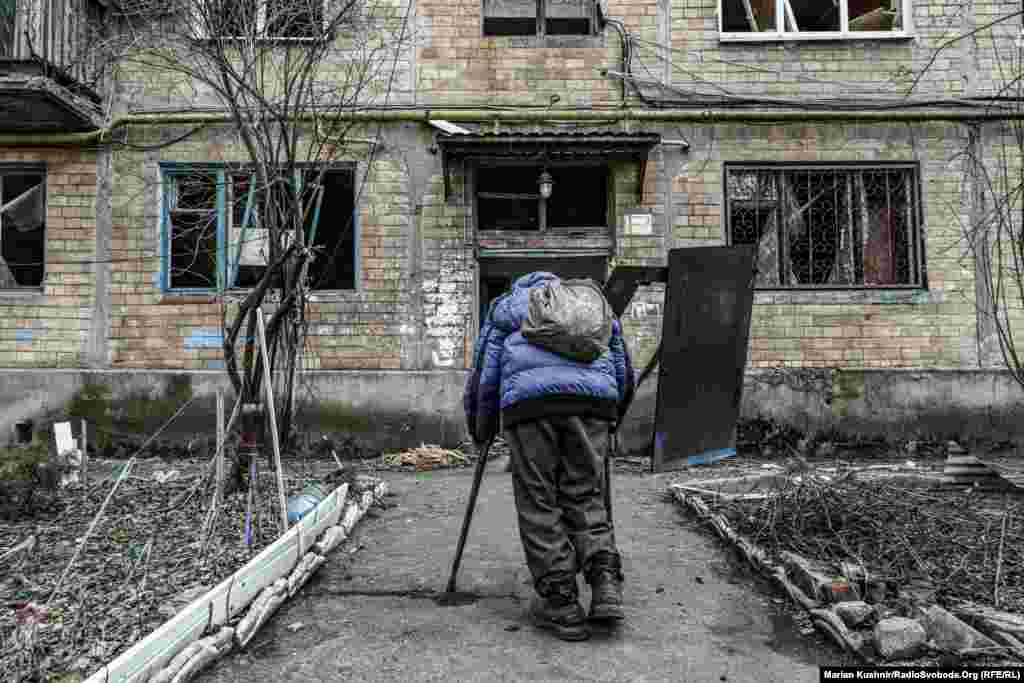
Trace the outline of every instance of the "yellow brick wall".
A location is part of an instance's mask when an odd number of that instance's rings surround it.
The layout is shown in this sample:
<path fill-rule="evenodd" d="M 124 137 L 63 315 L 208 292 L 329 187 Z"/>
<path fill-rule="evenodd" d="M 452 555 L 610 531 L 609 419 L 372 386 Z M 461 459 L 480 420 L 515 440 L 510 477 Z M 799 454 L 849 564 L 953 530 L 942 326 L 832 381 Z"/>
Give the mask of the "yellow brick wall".
<path fill-rule="evenodd" d="M 97 182 L 95 153 L 88 150 L 57 148 L 0 149 L 0 164 L 15 163 L 46 164 L 46 257 L 44 286 L 41 293 L 0 291 L 0 367 L 79 367 L 86 361 L 84 348 L 90 333 L 95 302 L 93 263 L 95 259 L 96 196 Z"/>
<path fill-rule="evenodd" d="M 235 308 L 229 304 L 224 306 L 212 296 L 165 293 L 160 289 L 159 188 L 158 162 L 238 162 L 246 159 L 226 135 L 214 140 L 202 137 L 146 154 L 127 151 L 115 153 L 111 346 L 113 368 L 152 367 L 183 369 L 221 368 L 224 353 L 217 343 L 189 347 L 186 340 L 207 332 L 221 330 L 225 314 L 230 321 Z M 302 362 L 307 369 L 334 369 L 345 368 L 384 369 L 400 367 L 399 328 L 403 322 L 405 299 L 403 273 L 407 271 L 404 242 L 408 199 L 399 165 L 385 158 L 376 160 L 365 174 L 367 165 L 360 162 L 356 177 L 359 259 L 357 276 L 359 290 L 315 294 L 308 313 L 308 352 Z M 354 152 L 341 160 L 360 161 L 366 154 Z M 149 131 L 150 136 L 174 134 L 167 131 Z"/>
<path fill-rule="evenodd" d="M 847 294 L 825 291 L 798 293 L 777 291 L 758 295 L 752 319 L 750 365 L 756 367 L 926 368 L 971 366 L 975 332 L 974 269 L 965 259 L 958 219 L 964 170 L 955 155 L 966 139 L 957 126 L 937 124 L 916 127 L 880 126 L 869 129 L 853 126 L 718 126 L 705 134 L 715 137 L 714 151 L 698 151 L 672 183 L 677 205 L 684 207 L 673 227 L 675 243 L 680 246 L 722 243 L 726 240 L 723 212 L 723 169 L 726 162 L 769 162 L 782 160 L 821 163 L 867 161 L 919 161 L 923 194 L 923 226 L 929 290 L 910 294 L 880 291 Z"/>

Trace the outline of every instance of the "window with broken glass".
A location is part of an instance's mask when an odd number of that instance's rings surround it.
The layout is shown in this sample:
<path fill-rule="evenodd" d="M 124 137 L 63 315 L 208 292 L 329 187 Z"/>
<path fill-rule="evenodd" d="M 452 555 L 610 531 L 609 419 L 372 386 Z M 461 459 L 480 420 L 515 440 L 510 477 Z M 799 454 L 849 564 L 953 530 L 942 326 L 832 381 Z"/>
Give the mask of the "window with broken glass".
<path fill-rule="evenodd" d="M 24 168 L 0 168 L 0 290 L 37 289 L 42 287 L 45 273 L 46 199 L 45 172 L 40 169 Z"/>
<path fill-rule="evenodd" d="M 209 8 L 209 16 L 196 16 L 201 32 L 208 37 L 305 40 L 320 39 L 324 33 L 326 10 L 326 0 L 218 0 L 218 2 L 204 4 L 203 9 Z"/>
<path fill-rule="evenodd" d="M 594 0 L 483 0 L 483 36 L 589 36 L 595 32 L 596 7 Z"/>
<path fill-rule="evenodd" d="M 910 20 L 910 0 L 719 0 L 720 33 L 723 39 L 749 40 L 782 39 L 861 39 L 875 37 L 899 37 L 907 34 Z"/>
<path fill-rule="evenodd" d="M 278 183 L 270 189 L 257 187 L 254 174 L 248 170 L 174 165 L 165 169 L 163 191 L 164 290 L 179 292 L 207 292 L 254 286 L 264 274 L 269 253 L 268 230 L 265 226 L 266 212 L 289 206 L 287 189 Z M 356 287 L 356 227 L 354 207 L 354 172 L 350 167 L 328 169 L 321 177 L 315 170 L 298 170 L 293 179 L 305 211 L 304 228 L 305 243 L 313 245 L 314 259 L 308 270 L 310 286 L 316 290 L 348 290 Z M 281 247 L 286 248 L 291 241 L 291 233 L 286 231 L 281 234 Z"/>
<path fill-rule="evenodd" d="M 837 168 L 811 167 L 759 167 L 728 165 L 726 169 L 726 209 L 728 237 L 731 243 L 757 245 L 758 288 L 921 287 L 924 266 L 920 245 L 918 174 L 917 165 L 849 166 Z"/>
<path fill-rule="evenodd" d="M 481 165 L 476 171 L 476 207 L 478 231 L 527 231 L 608 229 L 608 167 L 603 165 L 502 165 Z M 551 197 L 545 198 L 540 193 L 540 177 L 545 170 L 551 175 Z"/>

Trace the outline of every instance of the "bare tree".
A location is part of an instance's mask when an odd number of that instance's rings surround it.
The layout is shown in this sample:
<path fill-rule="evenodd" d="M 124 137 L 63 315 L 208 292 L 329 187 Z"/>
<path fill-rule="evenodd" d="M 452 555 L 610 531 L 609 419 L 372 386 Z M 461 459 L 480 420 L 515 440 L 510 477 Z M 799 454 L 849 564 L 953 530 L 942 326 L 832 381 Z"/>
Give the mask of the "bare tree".
<path fill-rule="evenodd" d="M 386 104 L 396 78 L 402 46 L 409 39 L 407 3 L 358 0 L 133 0 L 123 3 L 123 24 L 105 48 L 117 56 L 118 69 L 179 81 L 192 91 L 188 110 L 200 115 L 214 113 L 225 116 L 242 150 L 243 162 L 235 161 L 217 178 L 203 173 L 178 177 L 168 191 L 176 232 L 171 237 L 170 278 L 183 286 L 215 288 L 222 293 L 250 286 L 225 321 L 223 348 L 228 375 L 243 404 L 258 403 L 264 369 L 253 345 L 259 307 L 274 303 L 266 327 L 271 371 L 283 381 L 276 403 L 282 443 L 292 431 L 296 372 L 305 339 L 306 313 L 311 290 L 335 271 L 341 240 L 331 249 L 317 241 L 318 218 L 327 176 L 339 163 L 352 158 L 353 117 L 347 115 L 371 104 Z M 216 214 L 210 211 L 215 198 L 235 220 L 227 259 L 216 255 Z M 345 226 L 331 226 L 334 230 L 351 231 L 351 217 Z M 239 337 L 246 330 L 239 359 Z"/>
<path fill-rule="evenodd" d="M 1006 49 L 1010 40 L 1006 32 L 997 35 L 994 30 L 1024 14 L 1017 11 L 955 40 L 987 38 L 991 45 L 995 88 L 988 100 L 988 111 L 1003 114 L 1002 120 L 991 123 L 975 123 L 968 127 L 966 144 L 962 153 L 965 171 L 965 196 L 969 209 L 957 212 L 968 250 L 975 263 L 977 305 L 979 309 L 979 341 L 982 358 L 997 347 L 1003 362 L 1017 383 L 1024 389 L 1024 349 L 1019 345 L 1024 327 L 1024 28 L 1013 49 Z"/>

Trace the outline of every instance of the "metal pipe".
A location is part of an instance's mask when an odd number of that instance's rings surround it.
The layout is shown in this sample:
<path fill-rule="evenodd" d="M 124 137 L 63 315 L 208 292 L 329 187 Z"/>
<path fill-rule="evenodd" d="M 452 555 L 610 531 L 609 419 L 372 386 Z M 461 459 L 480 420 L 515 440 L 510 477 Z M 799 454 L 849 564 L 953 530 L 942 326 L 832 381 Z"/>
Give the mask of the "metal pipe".
<path fill-rule="evenodd" d="M 451 121 L 474 122 L 583 122 L 606 123 L 637 122 L 673 122 L 737 124 L 750 123 L 770 124 L 827 123 L 901 123 L 1024 121 L 1024 110 L 1008 111 L 961 109 L 910 111 L 883 111 L 867 110 L 845 111 L 806 111 L 802 110 L 754 111 L 702 109 L 627 109 L 608 110 L 577 109 L 501 110 L 474 109 L 436 110 L 425 109 L 365 110 L 335 114 L 310 113 L 299 116 L 296 120 L 312 122 L 326 118 L 360 123 L 423 122 L 438 118 Z M 0 146 L 88 145 L 105 143 L 115 129 L 136 125 L 213 125 L 233 123 L 233 119 L 226 114 L 203 113 L 132 114 L 119 117 L 106 127 L 91 132 L 46 134 L 37 132 L 0 135 Z"/>

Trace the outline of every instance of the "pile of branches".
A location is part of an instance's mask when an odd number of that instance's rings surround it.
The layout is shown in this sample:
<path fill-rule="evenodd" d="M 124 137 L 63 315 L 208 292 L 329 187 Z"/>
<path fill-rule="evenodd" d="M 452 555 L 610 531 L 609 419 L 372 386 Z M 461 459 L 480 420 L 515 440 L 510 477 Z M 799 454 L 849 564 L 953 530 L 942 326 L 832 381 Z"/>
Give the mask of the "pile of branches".
<path fill-rule="evenodd" d="M 827 480 L 805 477 L 790 479 L 779 492 L 759 501 L 733 501 L 722 504 L 722 510 L 737 531 L 776 555 L 785 550 L 828 563 L 857 563 L 876 579 L 892 586 L 928 586 L 938 602 L 948 604 L 966 600 L 1024 614 L 1024 504 L 1019 496 L 987 498 L 981 494 L 938 488 L 909 487 L 888 481 Z"/>
<path fill-rule="evenodd" d="M 457 450 L 445 449 L 437 445 L 424 445 L 402 452 L 386 454 L 382 456 L 383 465 L 389 466 L 412 465 L 418 470 L 422 470 L 455 465 L 463 465 L 468 462 L 466 456 Z"/>

